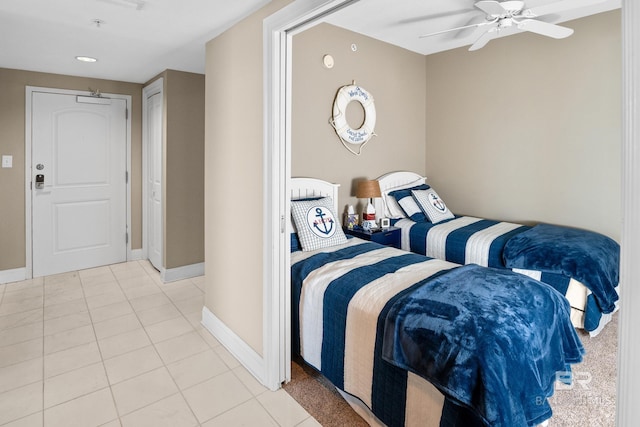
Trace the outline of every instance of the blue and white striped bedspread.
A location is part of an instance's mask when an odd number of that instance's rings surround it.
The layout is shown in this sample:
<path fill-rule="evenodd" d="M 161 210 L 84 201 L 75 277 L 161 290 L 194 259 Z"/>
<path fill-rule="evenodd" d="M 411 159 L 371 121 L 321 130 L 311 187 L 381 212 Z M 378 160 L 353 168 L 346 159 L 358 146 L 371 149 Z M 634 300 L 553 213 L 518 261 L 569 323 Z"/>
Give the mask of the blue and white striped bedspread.
<path fill-rule="evenodd" d="M 330 380 L 334 385 L 359 399 L 387 426 L 403 426 L 408 417 L 417 417 L 421 425 L 469 425 L 467 421 L 453 421 L 463 410 L 469 417 L 469 411 L 451 403 L 449 399 L 424 398 L 425 394 L 441 396 L 431 384 L 412 373 L 382 360 L 383 331 L 387 314 L 394 303 L 410 291 L 437 277 L 445 277 L 449 271 L 460 266 L 441 260 L 433 259 L 354 238 L 342 245 L 310 252 L 295 252 L 291 254 L 292 267 L 292 349 Z"/>
<path fill-rule="evenodd" d="M 505 267 L 502 257 L 504 247 L 510 238 L 532 227 L 519 224 L 490 220 L 466 216 L 461 216 L 453 219 L 435 224 L 428 222 L 416 222 L 406 219 L 397 221 L 394 225 L 402 229 L 402 249 L 435 258 L 445 260 L 459 264 L 477 264 L 483 266 L 503 268 Z"/>
<path fill-rule="evenodd" d="M 601 276 L 604 272 L 608 277 L 617 276 L 619 266 L 613 265 L 594 274 L 594 269 L 589 268 L 571 273 L 570 269 L 560 267 L 573 262 L 567 255 L 576 251 L 564 251 L 562 259 L 554 258 L 556 268 L 551 264 L 545 269 L 540 268 L 540 263 L 521 258 L 518 263 L 513 262 L 512 257 L 505 260 L 505 248 L 509 242 L 515 242 L 522 236 L 532 235 L 537 237 L 540 226 L 533 227 L 466 216 L 461 216 L 435 224 L 428 222 L 414 222 L 408 219 L 398 220 L 393 224 L 401 229 L 401 249 L 460 264 L 471 264 L 500 268 L 509 268 L 526 274 L 552 286 L 564 295 L 576 295 L 580 305 L 571 299 L 572 307 L 578 314 L 574 325 L 596 335 L 611 318 L 604 315 L 611 312 L 611 304 L 617 299 L 616 282 L 609 281 L 603 286 Z M 581 265 L 597 264 L 601 255 L 592 250 L 585 250 L 581 255 L 593 260 Z M 556 247 L 547 239 L 541 239 L 536 251 L 543 251 L 545 245 L 550 248 Z M 574 294 L 572 290 L 576 285 L 587 288 L 584 300 L 580 293 Z M 605 255 L 610 258 L 618 254 L 609 246 Z M 606 304 L 602 303 L 601 295 L 606 295 Z M 587 237 L 598 233 L 582 232 Z M 566 227 L 556 227 L 562 230 L 570 230 Z M 577 238 L 571 244 L 576 247 Z M 604 236 L 598 235 L 607 240 L 611 240 Z M 554 256 L 559 255 L 556 250 Z"/>

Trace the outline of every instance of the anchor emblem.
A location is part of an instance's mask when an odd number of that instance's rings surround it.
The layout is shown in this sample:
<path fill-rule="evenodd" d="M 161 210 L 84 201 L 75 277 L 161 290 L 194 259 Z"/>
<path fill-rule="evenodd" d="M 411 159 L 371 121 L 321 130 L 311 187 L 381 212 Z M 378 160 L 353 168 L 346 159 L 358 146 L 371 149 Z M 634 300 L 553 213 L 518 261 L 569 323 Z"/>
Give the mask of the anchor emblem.
<path fill-rule="evenodd" d="M 335 231 L 335 221 L 331 212 L 321 207 L 315 207 L 310 210 L 307 216 L 309 225 L 310 225 L 314 234 L 320 237 L 331 237 Z"/>
<path fill-rule="evenodd" d="M 432 205 L 437 209 L 442 212 L 446 211 L 446 206 L 442 200 L 436 195 L 434 193 L 430 193 L 429 196 Z"/>

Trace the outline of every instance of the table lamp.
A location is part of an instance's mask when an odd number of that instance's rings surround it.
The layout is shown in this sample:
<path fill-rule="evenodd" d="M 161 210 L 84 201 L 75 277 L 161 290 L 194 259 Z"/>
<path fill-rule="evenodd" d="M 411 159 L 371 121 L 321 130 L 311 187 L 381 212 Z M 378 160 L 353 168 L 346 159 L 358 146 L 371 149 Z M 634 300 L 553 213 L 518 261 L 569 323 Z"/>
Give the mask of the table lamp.
<path fill-rule="evenodd" d="M 358 182 L 356 193 L 356 198 L 365 198 L 369 199 L 368 204 L 363 213 L 362 227 L 366 230 L 378 228 L 375 221 L 375 210 L 371 200 L 375 197 L 381 197 L 381 193 L 379 184 L 377 180 L 366 180 Z"/>

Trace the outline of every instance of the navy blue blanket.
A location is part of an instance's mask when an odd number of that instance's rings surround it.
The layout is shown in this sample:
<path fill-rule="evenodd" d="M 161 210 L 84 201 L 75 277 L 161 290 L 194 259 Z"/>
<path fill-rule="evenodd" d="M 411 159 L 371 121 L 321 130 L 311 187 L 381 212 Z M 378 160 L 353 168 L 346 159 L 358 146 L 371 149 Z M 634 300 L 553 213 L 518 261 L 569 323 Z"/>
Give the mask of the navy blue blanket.
<path fill-rule="evenodd" d="M 546 398 L 552 394 L 556 373 L 569 370 L 568 364 L 581 362 L 584 349 L 570 321 L 570 308 L 565 298 L 551 287 L 528 277 L 506 270 L 490 268 L 470 264 L 452 270 L 423 284 L 394 303 L 386 318 L 382 356 L 388 362 L 422 376 L 460 404 L 471 409 L 489 425 L 507 427 L 532 426 L 551 417 L 551 410 Z"/>
<path fill-rule="evenodd" d="M 610 313 L 614 311 L 618 295 L 615 289 L 619 281 L 619 261 L 620 247 L 615 241 L 601 234 L 589 231 L 546 224 L 540 224 L 511 238 L 505 246 L 503 253 L 504 263 L 507 268 L 517 268 L 559 273 L 572 277 L 584 284 L 593 294 L 602 313 Z"/>

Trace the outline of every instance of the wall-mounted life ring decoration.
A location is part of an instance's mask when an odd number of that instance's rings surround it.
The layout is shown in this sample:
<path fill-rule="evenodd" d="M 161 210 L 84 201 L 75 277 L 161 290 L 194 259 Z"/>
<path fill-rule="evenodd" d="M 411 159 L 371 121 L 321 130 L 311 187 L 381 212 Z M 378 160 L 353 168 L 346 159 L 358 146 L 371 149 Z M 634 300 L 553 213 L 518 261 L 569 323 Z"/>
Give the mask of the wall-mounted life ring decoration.
<path fill-rule="evenodd" d="M 363 147 L 375 134 L 374 130 L 376 119 L 376 112 L 373 97 L 365 90 L 358 86 L 354 84 L 342 86 L 338 91 L 333 106 L 333 114 L 329 121 L 334 128 L 342 143 L 349 151 L 356 155 L 360 155 Z M 346 113 L 347 106 L 352 101 L 359 102 L 362 106 L 364 110 L 365 118 L 361 127 L 357 129 L 351 128 L 347 122 Z M 357 151 L 351 148 L 352 147 L 357 147 Z"/>

